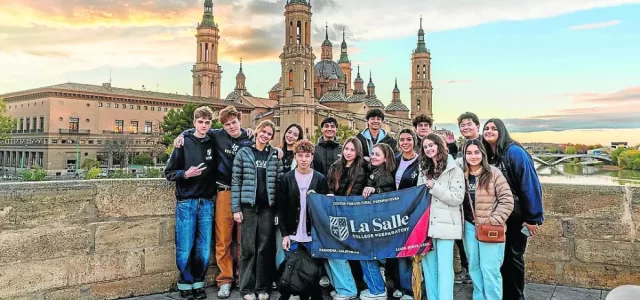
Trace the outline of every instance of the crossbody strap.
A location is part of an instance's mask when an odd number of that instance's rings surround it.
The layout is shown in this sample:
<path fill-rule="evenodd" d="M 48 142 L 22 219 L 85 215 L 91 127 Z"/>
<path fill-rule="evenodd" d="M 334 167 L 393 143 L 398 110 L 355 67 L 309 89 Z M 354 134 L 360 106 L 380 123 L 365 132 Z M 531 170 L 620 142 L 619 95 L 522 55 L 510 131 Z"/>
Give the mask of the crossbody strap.
<path fill-rule="evenodd" d="M 465 178 L 466 186 L 466 195 L 467 193 L 469 203 L 472 211 L 474 221 L 474 225 L 475 224 L 477 220 L 474 205 L 474 203 L 472 202 L 469 190 L 469 183 L 468 178 Z"/>

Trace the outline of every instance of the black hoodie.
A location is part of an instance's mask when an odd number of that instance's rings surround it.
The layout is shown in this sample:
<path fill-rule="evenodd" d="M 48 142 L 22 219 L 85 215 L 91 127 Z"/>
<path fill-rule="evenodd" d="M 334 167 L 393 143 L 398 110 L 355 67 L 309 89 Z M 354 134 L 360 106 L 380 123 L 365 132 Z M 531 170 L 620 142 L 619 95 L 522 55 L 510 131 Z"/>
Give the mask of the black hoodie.
<path fill-rule="evenodd" d="M 342 149 L 342 145 L 338 143 L 335 139 L 332 141 L 325 141 L 323 137 L 320 137 L 316 146 L 314 156 L 312 168 L 320 173 L 326 177 L 332 164 L 338 160 L 341 156 Z"/>
<path fill-rule="evenodd" d="M 216 170 L 215 141 L 208 135 L 201 139 L 191 135 L 186 135 L 184 141 L 184 146 L 179 148 L 174 149 L 165 169 L 165 176 L 167 180 L 176 182 L 176 188 L 175 195 L 178 200 L 197 198 L 201 198 L 212 199 L 216 192 L 216 185 L 212 183 Z M 201 175 L 190 178 L 185 178 L 185 172 L 192 166 L 196 167 L 202 163 L 207 167 L 202 171 Z"/>

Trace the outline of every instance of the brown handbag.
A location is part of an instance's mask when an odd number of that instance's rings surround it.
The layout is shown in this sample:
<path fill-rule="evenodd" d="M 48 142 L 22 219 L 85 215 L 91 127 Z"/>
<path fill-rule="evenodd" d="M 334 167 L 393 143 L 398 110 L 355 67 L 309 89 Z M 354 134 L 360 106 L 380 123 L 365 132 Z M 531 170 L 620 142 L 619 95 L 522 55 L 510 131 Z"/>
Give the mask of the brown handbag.
<path fill-rule="evenodd" d="M 488 243 L 503 243 L 506 241 L 505 234 L 505 226 L 501 225 L 481 224 L 477 224 L 477 218 L 475 212 L 474 204 L 471 200 L 471 197 L 469 192 L 468 183 L 467 186 L 467 194 L 469 201 L 470 206 L 473 214 L 476 231 L 476 237 L 478 241 Z"/>

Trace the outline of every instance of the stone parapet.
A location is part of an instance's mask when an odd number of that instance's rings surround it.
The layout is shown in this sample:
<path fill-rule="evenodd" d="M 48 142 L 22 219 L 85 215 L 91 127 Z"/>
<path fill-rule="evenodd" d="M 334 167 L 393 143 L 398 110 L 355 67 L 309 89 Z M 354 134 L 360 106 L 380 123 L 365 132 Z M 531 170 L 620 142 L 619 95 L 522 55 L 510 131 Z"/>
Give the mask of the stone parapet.
<path fill-rule="evenodd" d="M 173 195 L 173 184 L 162 179 L 106 180 L 0 184 L 0 299 L 110 299 L 164 292 L 176 288 L 177 272 L 175 268 L 174 219 L 175 199 Z M 593 288 L 610 288 L 625 284 L 640 284 L 640 237 L 637 233 L 640 228 L 640 187 L 545 184 L 543 188 L 546 219 L 539 236 L 531 239 L 527 251 L 527 277 L 530 282 L 566 285 Z M 212 260 L 209 279 L 212 284 L 215 272 Z"/>

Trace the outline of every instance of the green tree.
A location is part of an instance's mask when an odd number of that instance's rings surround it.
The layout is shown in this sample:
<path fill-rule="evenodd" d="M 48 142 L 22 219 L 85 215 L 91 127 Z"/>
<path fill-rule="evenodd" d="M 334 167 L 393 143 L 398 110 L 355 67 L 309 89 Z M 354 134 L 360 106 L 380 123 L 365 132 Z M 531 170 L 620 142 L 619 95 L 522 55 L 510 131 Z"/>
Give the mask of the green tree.
<path fill-rule="evenodd" d="M 575 154 L 577 153 L 577 150 L 575 146 L 566 146 L 565 150 L 564 151 L 565 154 L 570 154 L 568 155 Z"/>
<path fill-rule="evenodd" d="M 154 161 L 153 162 L 153 158 L 150 154 L 144 153 L 138 155 L 133 158 L 133 164 L 137 165 L 148 166 L 152 166 Z"/>
<path fill-rule="evenodd" d="M 0 98 L 0 140 L 8 139 L 11 135 L 12 130 L 16 129 L 17 120 L 9 116 L 7 109 L 7 105 L 3 98 Z"/>
<path fill-rule="evenodd" d="M 183 131 L 190 128 L 193 128 L 193 114 L 197 106 L 193 103 L 185 103 L 183 107 L 180 111 L 173 109 L 168 112 L 164 117 L 162 125 L 162 129 L 164 133 L 163 138 L 163 144 L 168 145 L 166 146 L 173 144 L 173 140 Z"/>
<path fill-rule="evenodd" d="M 638 150 L 629 150 L 622 152 L 618 157 L 618 165 L 620 168 L 634 170 L 640 170 L 640 151 Z"/>
<path fill-rule="evenodd" d="M 85 159 L 84 159 L 80 167 L 82 169 L 86 169 L 88 170 L 92 168 L 98 168 L 100 167 L 100 163 L 97 161 L 93 159 L 89 158 Z"/>
<path fill-rule="evenodd" d="M 611 158 L 614 162 L 618 162 L 618 159 L 621 154 L 626 151 L 628 150 L 622 147 L 618 147 L 613 151 L 611 153 Z"/>
<path fill-rule="evenodd" d="M 354 137 L 358 134 L 358 130 L 353 130 L 347 126 L 345 125 L 339 125 L 336 134 L 337 140 L 341 143 L 342 143 L 349 138 Z M 311 142 L 317 142 L 320 137 L 322 137 L 322 132 L 321 127 L 317 126 L 313 136 L 311 138 Z"/>
<path fill-rule="evenodd" d="M 36 168 L 24 170 L 22 173 L 22 180 L 25 181 L 42 181 L 46 180 L 46 173 L 43 169 L 38 166 Z"/>
<path fill-rule="evenodd" d="M 84 179 L 87 180 L 97 179 L 100 173 L 101 173 L 101 169 L 98 167 L 91 167 L 84 175 Z"/>

